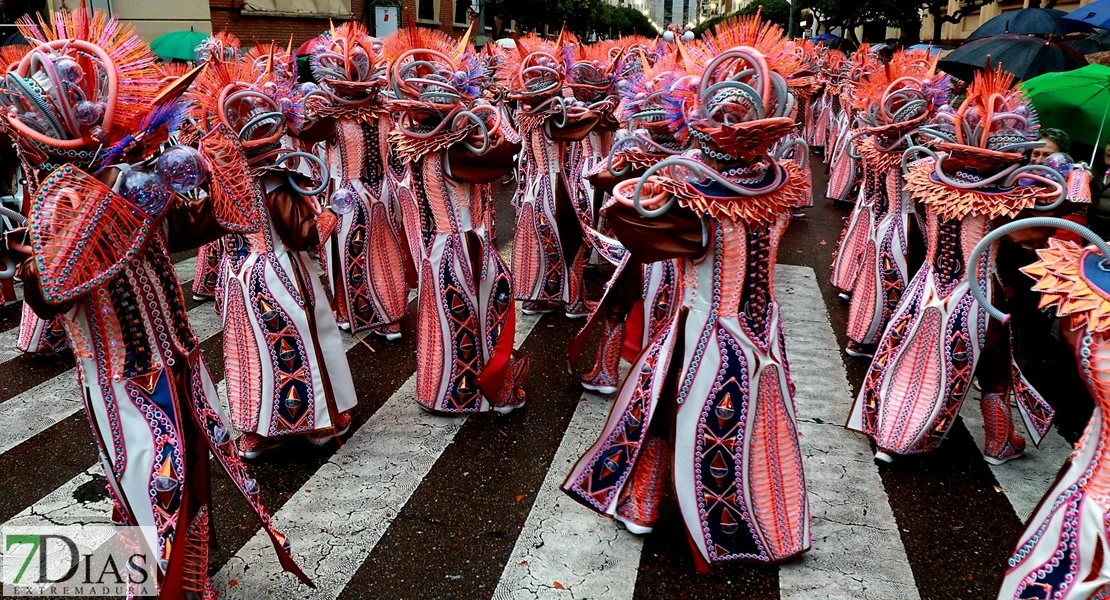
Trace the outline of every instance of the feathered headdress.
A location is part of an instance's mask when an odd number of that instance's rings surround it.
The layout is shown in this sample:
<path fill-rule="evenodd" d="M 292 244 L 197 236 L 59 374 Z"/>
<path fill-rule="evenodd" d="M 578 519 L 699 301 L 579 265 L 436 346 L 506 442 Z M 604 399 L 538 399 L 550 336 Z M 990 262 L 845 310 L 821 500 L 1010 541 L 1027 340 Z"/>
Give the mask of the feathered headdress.
<path fill-rule="evenodd" d="M 761 20 L 758 15 L 741 17 L 724 22 L 706 37 L 704 46 L 690 48 L 693 70 L 702 74 L 698 85 L 672 90 L 668 119 L 679 141 L 684 142 L 689 134 L 706 155 L 722 162 L 748 161 L 764 153 L 793 127 L 792 115 L 795 101 L 788 89 L 787 80 L 801 68 L 801 61 L 791 48 L 781 27 Z"/>
<path fill-rule="evenodd" d="M 261 70 L 253 63 L 242 59 L 233 61 L 211 60 L 189 90 L 192 103 L 192 115 L 203 131 L 208 132 L 222 126 L 238 137 L 243 147 L 249 151 L 264 148 L 277 143 L 287 128 L 298 132 L 304 122 L 303 101 L 299 88 L 287 81 L 278 78 L 273 69 Z"/>
<path fill-rule="evenodd" d="M 487 61 L 482 59 L 469 43 L 469 31 L 458 42 L 438 31 L 419 28 L 412 24 L 407 28 L 384 42 L 383 53 L 389 63 L 389 83 L 395 96 L 390 108 L 400 112 L 397 125 L 389 134 L 402 160 L 415 160 L 431 152 L 439 151 L 464 140 L 481 138 L 479 145 L 470 144 L 472 150 L 479 154 L 488 148 L 489 137 L 500 125 L 500 111 L 482 100 L 483 89 L 488 85 Z"/>
<path fill-rule="evenodd" d="M 166 125 L 173 115 L 177 96 L 172 94 L 161 95 L 163 77 L 152 50 L 134 33 L 133 28 L 108 17 L 104 12 L 80 10 L 55 12 L 50 23 L 25 16 L 18 21 L 18 28 L 33 47 L 5 76 L 4 92 L 11 107 L 6 117 L 19 142 L 48 155 L 63 155 L 86 166 L 103 158 L 105 149 L 123 144 L 118 153 L 143 153 L 157 146 L 159 134 L 164 139 Z M 145 144 L 134 143 L 144 138 Z"/>
<path fill-rule="evenodd" d="M 204 40 L 197 46 L 195 50 L 198 62 L 206 62 L 213 59 L 225 61 L 232 61 L 237 59 L 241 47 L 241 43 L 238 37 L 228 32 L 219 32 Z"/>
<path fill-rule="evenodd" d="M 327 103 L 336 108 L 350 109 L 356 106 L 367 106 L 377 100 L 379 89 L 386 84 L 385 61 L 379 53 L 380 49 L 361 24 L 351 22 L 332 28 L 316 40 L 310 52 L 310 65 L 314 79 L 320 86 Z"/>
<path fill-rule="evenodd" d="M 948 101 L 949 77 L 936 71 L 937 58 L 929 56 L 927 52 L 915 52 L 897 51 L 890 61 L 866 75 L 853 89 L 853 107 L 861 113 L 861 117 L 867 124 L 866 129 L 874 135 L 887 136 L 900 136 L 918 127 L 930 118 L 935 110 Z"/>
<path fill-rule="evenodd" d="M 525 100 L 543 99 L 551 97 L 559 93 L 566 79 L 567 66 L 562 48 L 555 43 L 531 34 L 516 40 L 516 51 L 506 53 L 498 68 L 498 79 L 509 90 L 513 97 Z"/>
<path fill-rule="evenodd" d="M 256 45 L 244 54 L 243 60 L 252 65 L 256 73 L 264 77 L 269 74 L 277 81 L 288 87 L 295 85 L 297 77 L 297 65 L 296 60 L 292 53 L 292 38 L 290 38 L 288 45 L 284 48 L 272 42 Z"/>
<path fill-rule="evenodd" d="M 1021 91 L 1014 86 L 1014 77 L 1000 68 L 987 69 L 977 73 L 968 88 L 966 99 L 957 111 L 946 105 L 940 108 L 928 126 L 921 128 L 921 133 L 940 140 L 939 148 L 950 153 L 957 161 L 986 169 L 1022 162 L 1022 152 L 1037 140 L 1039 126 L 1035 110 Z"/>

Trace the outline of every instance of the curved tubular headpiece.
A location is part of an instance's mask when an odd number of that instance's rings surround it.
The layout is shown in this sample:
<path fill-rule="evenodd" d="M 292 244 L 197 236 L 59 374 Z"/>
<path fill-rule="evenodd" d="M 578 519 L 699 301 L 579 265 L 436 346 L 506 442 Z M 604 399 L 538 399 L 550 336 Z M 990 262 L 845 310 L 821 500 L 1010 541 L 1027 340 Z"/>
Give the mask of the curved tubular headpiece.
<path fill-rule="evenodd" d="M 1066 199 L 1066 190 L 1067 186 L 1066 179 L 1058 172 L 1043 165 L 1027 165 L 1017 169 L 1010 174 L 1003 183 L 1004 188 L 1012 186 L 1019 176 L 1031 179 L 1055 189 L 1058 197 L 1049 205 L 1040 205 L 1034 206 L 1033 210 L 1037 212 L 1045 212 L 1053 210 L 1061 205 Z"/>
<path fill-rule="evenodd" d="M 274 100 L 260 91 L 248 88 L 239 88 L 232 91 L 234 86 L 229 85 L 222 89 L 217 103 L 220 120 L 234 131 L 234 124 L 228 115 L 230 103 L 244 100 L 253 99 L 268 103 L 273 110 L 252 117 L 248 122 L 237 130 L 238 135 L 245 146 L 257 146 L 275 142 L 282 136 L 285 117 Z M 244 135 L 251 133 L 261 122 L 280 117 L 272 133 L 260 139 L 254 140 L 243 139 Z"/>
<path fill-rule="evenodd" d="M 989 233 L 974 247 L 969 258 L 969 265 L 978 265 L 980 256 L 992 246 L 998 239 L 1015 231 L 1035 227 L 1046 227 L 1063 229 L 1079 235 L 1095 246 L 1103 259 L 1099 267 L 1110 270 L 1110 245 L 1091 230 L 1074 222 L 1065 219 L 1048 217 L 1032 217 L 1005 224 Z M 1009 321 L 1010 315 L 1002 312 L 991 304 L 978 280 L 977 273 L 969 273 L 969 290 L 974 298 L 990 316 L 1005 324 Z"/>
<path fill-rule="evenodd" d="M 5 255 L 0 260 L 3 264 L 3 268 L 0 272 L 0 280 L 12 279 L 15 275 L 17 271 L 17 266 L 14 260 L 11 256 Z"/>
<path fill-rule="evenodd" d="M 87 41 L 71 39 L 63 39 L 47 42 L 36 47 L 36 50 L 65 50 L 70 49 L 89 54 L 100 61 L 105 70 L 98 75 L 102 78 L 98 85 L 106 84 L 105 108 L 100 127 L 106 132 L 110 132 L 114 122 L 115 101 L 118 94 L 118 77 L 115 63 L 104 49 Z M 51 138 L 22 123 L 18 118 L 9 118 L 8 122 L 19 134 L 39 143 L 64 150 L 77 150 L 86 145 L 87 140 L 82 137 L 75 139 L 65 139 Z M 28 53 L 19 63 L 15 70 L 17 76 L 25 78 L 30 74 L 33 53 Z"/>
<path fill-rule="evenodd" d="M 921 155 L 925 155 L 939 162 L 939 158 L 936 152 L 930 148 L 922 145 L 913 145 L 903 152 L 901 163 L 901 168 L 903 173 L 908 172 L 908 168 L 909 162 L 919 160 Z"/>
<path fill-rule="evenodd" d="M 767 75 L 771 72 L 765 57 L 757 50 L 748 46 L 738 46 L 720 54 L 709 63 L 703 72 L 699 88 L 701 92 L 699 96 L 703 107 L 706 103 L 707 96 L 717 85 L 709 86 L 709 80 L 717 69 L 726 61 L 735 60 L 743 61 L 749 68 L 740 71 L 738 76 L 746 76 L 750 70 L 754 70 L 753 80 L 758 81 L 761 89 L 753 95 L 762 105 L 762 114 L 766 114 L 770 110 L 771 94 L 773 83 L 773 78 Z M 726 81 L 738 82 L 730 76 Z"/>
<path fill-rule="evenodd" d="M 310 153 L 299 151 L 295 151 L 279 155 L 273 163 L 276 165 L 293 158 L 303 158 L 316 163 L 321 170 L 322 178 L 321 183 L 317 188 L 307 189 L 301 188 L 292 176 L 287 176 L 288 182 L 293 189 L 304 196 L 315 196 L 325 191 L 329 185 L 330 179 L 330 175 L 326 163 L 319 157 Z"/>
<path fill-rule="evenodd" d="M 640 199 L 642 189 L 648 178 L 664 168 L 678 167 L 685 168 L 702 178 L 711 180 L 739 196 L 748 197 L 763 195 L 779 189 L 786 181 L 778 164 L 773 163 L 769 166 L 775 170 L 775 177 L 772 182 L 760 188 L 748 188 L 740 186 L 729 180 L 715 170 L 702 163 L 685 156 L 674 156 L 663 160 L 650 167 L 638 180 L 633 195 L 633 201 L 638 212 L 649 219 L 665 214 L 676 201 L 672 196 L 660 209 L 649 210 L 642 207 Z"/>
<path fill-rule="evenodd" d="M 853 142 L 859 137 L 868 133 L 866 130 L 857 130 L 849 135 L 848 139 L 845 142 L 845 149 L 849 157 L 855 160 L 862 160 L 863 156 L 855 151 L 855 146 Z"/>
<path fill-rule="evenodd" d="M 561 128 L 565 126 L 568 122 L 568 113 L 566 105 L 563 98 L 555 96 L 533 107 L 529 108 L 528 112 L 535 113 L 540 113 L 549 106 L 557 106 L 559 109 L 559 120 L 555 122 L 556 127 Z"/>
<path fill-rule="evenodd" d="M 448 66 L 448 71 L 453 71 L 454 63 L 449 57 L 437 51 L 424 48 L 415 48 L 402 53 L 393 63 L 391 67 L 391 79 L 398 97 L 418 98 L 421 92 L 411 85 L 409 73 L 419 67 L 428 69 L 435 73 L 440 73 L 441 69 L 433 60 L 437 61 L 442 65 Z M 414 59 L 409 62 L 404 62 L 410 57 Z M 438 86 L 444 82 L 433 82 Z M 426 58 L 415 58 L 418 56 Z"/>
<path fill-rule="evenodd" d="M 466 139 L 461 142 L 471 153 L 479 155 L 484 153 L 490 147 L 490 131 L 485 121 L 472 111 L 468 110 L 460 110 L 453 118 L 451 122 L 452 129 L 458 129 L 461 122 L 470 121 L 478 126 L 479 131 L 482 141 L 481 146 L 475 147 Z"/>
<path fill-rule="evenodd" d="M 795 149 L 795 157 L 799 157 L 798 166 L 803 169 L 807 167 L 809 163 L 809 147 L 807 142 L 800 136 L 789 138 L 789 139 L 779 146 L 775 154 L 775 160 L 783 160 L 787 152 L 792 149 Z"/>
<path fill-rule="evenodd" d="M 74 101 L 69 95 L 71 88 L 78 92 L 80 96 L 84 95 L 80 88 L 67 81 L 63 80 L 58 74 L 51 56 L 37 47 L 30 54 L 32 71 L 39 70 L 44 71 L 52 86 L 49 91 L 45 90 L 52 98 L 59 114 L 70 137 L 81 137 L 81 132 L 74 108 Z M 46 116 L 53 117 L 48 112 Z"/>
<path fill-rule="evenodd" d="M 667 148 L 656 142 L 650 138 L 635 133 L 631 133 L 615 141 L 609 153 L 607 160 L 607 168 L 609 173 L 615 177 L 620 177 L 628 173 L 631 169 L 631 165 L 627 165 L 622 169 L 618 171 L 613 168 L 613 162 L 617 153 L 627 147 L 637 147 L 645 152 L 653 152 L 670 156 L 679 155 L 678 151 Z"/>

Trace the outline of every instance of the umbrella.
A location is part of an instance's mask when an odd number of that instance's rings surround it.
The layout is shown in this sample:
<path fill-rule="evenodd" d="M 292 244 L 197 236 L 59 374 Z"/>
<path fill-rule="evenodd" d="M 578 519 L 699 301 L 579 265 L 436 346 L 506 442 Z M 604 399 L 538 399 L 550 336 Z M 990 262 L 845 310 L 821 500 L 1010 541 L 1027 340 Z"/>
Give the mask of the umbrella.
<path fill-rule="evenodd" d="M 812 40 L 816 42 L 821 42 L 838 38 L 835 34 L 829 33 L 824 33 L 813 37 Z"/>
<path fill-rule="evenodd" d="M 935 55 L 939 54 L 945 50 L 942 47 L 929 44 L 915 44 L 908 47 L 907 50 L 914 51 L 928 51 L 930 55 Z"/>
<path fill-rule="evenodd" d="M 210 36 L 204 33 L 195 32 L 191 27 L 189 31 L 180 31 L 166 33 L 154 39 L 150 45 L 155 55 L 164 60 L 170 60 L 174 59 L 191 61 L 196 59 L 196 47 Z"/>
<path fill-rule="evenodd" d="M 26 45 L 27 41 L 24 37 L 20 32 L 16 31 L 10 35 L 5 38 L 1 43 L 0 41 L 0 46 L 15 45 Z"/>
<path fill-rule="evenodd" d="M 831 49 L 834 49 L 846 51 L 854 51 L 858 46 L 850 40 L 835 36 L 833 36 L 825 39 L 818 40 L 818 43 Z"/>
<path fill-rule="evenodd" d="M 297 56 L 306 56 L 310 54 L 313 46 L 320 36 L 318 36 L 309 39 L 297 47 L 294 54 Z"/>
<path fill-rule="evenodd" d="M 1064 129 L 1075 140 L 1090 144 L 1098 151 L 1110 130 L 1110 67 L 1093 64 L 1079 69 L 1060 73 L 1048 73 L 1023 82 L 1020 86 L 1037 110 L 1039 120 L 1042 125 Z"/>
<path fill-rule="evenodd" d="M 1077 31 L 1090 31 L 1094 27 L 1089 24 L 1063 18 L 1068 14 L 1063 11 L 1054 9 L 1028 8 L 1001 14 L 985 22 L 967 37 L 966 41 L 971 41 L 1004 34 L 1023 34 L 1061 37 Z"/>
<path fill-rule="evenodd" d="M 938 62 L 938 68 L 965 81 L 972 81 L 975 72 L 982 70 L 989 61 L 992 66 L 1000 66 L 1023 81 L 1045 73 L 1074 70 L 1088 64 L 1084 57 L 1071 49 L 1036 37 L 1009 34 L 969 42 L 951 52 Z"/>
<path fill-rule="evenodd" d="M 1092 26 L 1105 29 L 1110 28 L 1110 0 L 1098 0 L 1088 5 L 1078 8 L 1067 15 L 1064 19 L 1085 23 Z"/>
<path fill-rule="evenodd" d="M 1087 55 L 1110 50 L 1110 44 L 1100 42 L 1092 37 L 1065 42 L 1064 45 L 1083 55 Z"/>

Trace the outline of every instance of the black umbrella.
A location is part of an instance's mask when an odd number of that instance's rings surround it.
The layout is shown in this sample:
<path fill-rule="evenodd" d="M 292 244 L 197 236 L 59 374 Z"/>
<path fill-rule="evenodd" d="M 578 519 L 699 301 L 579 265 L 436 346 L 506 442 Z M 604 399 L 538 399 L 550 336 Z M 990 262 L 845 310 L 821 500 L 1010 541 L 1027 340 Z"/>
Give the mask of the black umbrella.
<path fill-rule="evenodd" d="M 977 40 L 967 43 L 951 52 L 938 62 L 938 68 L 965 81 L 971 81 L 975 72 L 982 70 L 989 62 L 992 68 L 999 66 L 1021 80 L 1028 79 L 1045 73 L 1074 70 L 1089 63 L 1083 56 L 1070 48 L 1035 37 L 1009 34 Z"/>
<path fill-rule="evenodd" d="M 0 46 L 15 45 L 25 45 L 27 42 L 23 35 L 17 31 L 7 36 L 1 43 L 0 41 Z"/>
<path fill-rule="evenodd" d="M 854 51 L 858 46 L 852 41 L 841 37 L 837 37 L 833 37 L 824 39 L 819 41 L 818 43 L 831 49 L 835 49 L 848 52 Z"/>
<path fill-rule="evenodd" d="M 1004 13 L 987 21 L 977 28 L 966 40 L 970 41 L 1005 34 L 1019 34 L 1061 37 L 1071 33 L 1083 31 L 1091 31 L 1094 27 L 1082 22 L 1063 18 L 1067 13 L 1063 11 L 1054 9 L 1028 8 Z"/>
<path fill-rule="evenodd" d="M 1103 30 L 1082 39 L 1069 41 L 1064 44 L 1082 54 L 1086 55 L 1110 50 L 1110 30 Z"/>

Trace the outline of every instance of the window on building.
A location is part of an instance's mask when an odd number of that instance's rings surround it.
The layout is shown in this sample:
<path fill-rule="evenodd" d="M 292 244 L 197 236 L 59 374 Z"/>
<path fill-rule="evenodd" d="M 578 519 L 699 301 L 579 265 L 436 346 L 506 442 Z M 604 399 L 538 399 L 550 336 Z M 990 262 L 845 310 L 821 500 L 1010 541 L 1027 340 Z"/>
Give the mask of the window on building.
<path fill-rule="evenodd" d="M 468 26 L 469 22 L 469 18 L 468 14 L 470 6 L 470 0 L 455 0 L 454 11 L 454 24 L 460 26 Z"/>
<path fill-rule="evenodd" d="M 417 20 L 426 22 L 439 23 L 439 4 L 440 0 L 418 0 L 417 7 Z"/>
<path fill-rule="evenodd" d="M 673 8 L 674 0 L 664 0 L 663 4 L 664 10 L 664 26 L 672 23 L 673 19 Z"/>

